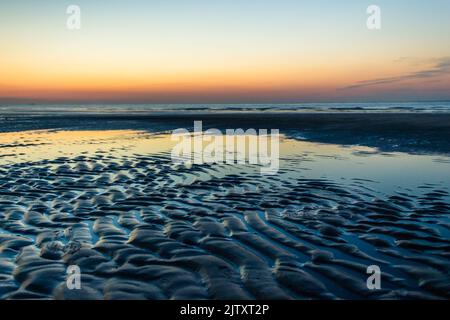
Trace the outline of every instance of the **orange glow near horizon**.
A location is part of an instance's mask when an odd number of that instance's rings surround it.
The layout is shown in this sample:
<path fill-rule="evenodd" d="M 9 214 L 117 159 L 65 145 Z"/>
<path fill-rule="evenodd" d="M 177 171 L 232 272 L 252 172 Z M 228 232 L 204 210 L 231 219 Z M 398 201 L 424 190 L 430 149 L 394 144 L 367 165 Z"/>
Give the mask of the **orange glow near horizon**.
<path fill-rule="evenodd" d="M 1 83 L 0 96 L 20 97 L 32 99 L 67 100 L 84 98 L 89 99 L 124 98 L 135 95 L 140 96 L 160 96 L 173 94 L 204 95 L 222 93 L 239 94 L 252 93 L 257 94 L 269 91 L 276 95 L 277 92 L 321 92 L 328 93 L 337 91 L 341 87 L 352 84 L 360 80 L 381 77 L 388 77 L 411 72 L 409 66 L 384 63 L 379 63 L 366 66 L 364 58 L 359 61 L 342 61 L 340 65 L 333 62 L 324 63 L 319 60 L 302 65 L 299 61 L 292 61 L 288 64 L 275 66 L 253 65 L 226 69 L 217 67 L 191 66 L 174 70 L 152 69 L 151 65 L 140 60 L 141 70 L 129 64 L 119 65 L 113 62 L 107 61 L 98 64 L 86 62 L 81 69 L 78 64 L 67 64 L 63 58 L 52 64 L 48 61 L 35 62 L 30 58 L 30 64 L 23 63 L 2 65 L 3 77 L 8 80 Z"/>

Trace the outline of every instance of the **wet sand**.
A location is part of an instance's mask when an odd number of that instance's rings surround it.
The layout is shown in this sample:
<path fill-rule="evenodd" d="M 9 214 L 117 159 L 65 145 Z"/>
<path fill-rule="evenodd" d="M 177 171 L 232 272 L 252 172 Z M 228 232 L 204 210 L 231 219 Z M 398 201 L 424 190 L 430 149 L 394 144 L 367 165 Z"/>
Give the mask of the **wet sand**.
<path fill-rule="evenodd" d="M 417 155 L 402 153 L 386 153 L 368 147 L 346 147 L 302 141 L 286 138 L 282 140 L 280 170 L 276 176 L 261 176 L 256 165 L 196 165 L 189 167 L 172 164 L 170 157 L 171 142 L 168 135 L 155 135 L 136 130 L 110 131 L 31 131 L 0 134 L 0 299 L 435 299 L 450 298 L 450 178 L 450 160 L 445 154 Z M 66 267 L 77 264 L 82 270 L 82 290 L 69 290 L 66 285 Z M 371 291 L 366 286 L 366 267 L 377 264 L 382 270 L 382 289 Z"/>
<path fill-rule="evenodd" d="M 228 113 L 212 112 L 166 112 L 112 113 L 44 113 L 27 114 L 11 112 L 0 118 L 0 132 L 17 132 L 27 130 L 56 129 L 71 130 L 122 130 L 126 129 L 143 130 L 150 132 L 158 132 L 172 130 L 179 128 L 192 128 L 194 121 L 202 119 L 204 130 L 215 128 L 222 130 L 229 128 L 254 128 L 279 129 L 283 134 L 296 139 L 305 139 L 309 141 L 345 145 L 361 145 L 377 148 L 382 151 L 391 152 L 405 152 L 419 154 L 433 153 L 450 155 L 450 113 L 373 113 L 369 112 L 363 113 L 354 112 L 330 113 L 250 112 L 232 112 Z"/>

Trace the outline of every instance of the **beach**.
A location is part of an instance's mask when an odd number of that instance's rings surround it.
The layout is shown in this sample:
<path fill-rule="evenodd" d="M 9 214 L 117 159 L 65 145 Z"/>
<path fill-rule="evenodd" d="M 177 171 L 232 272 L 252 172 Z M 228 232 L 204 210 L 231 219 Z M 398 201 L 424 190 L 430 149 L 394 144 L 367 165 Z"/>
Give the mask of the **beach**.
<path fill-rule="evenodd" d="M 0 299 L 448 299 L 450 295 L 450 156 L 450 113 L 368 113 L 350 112 L 324 113 L 256 112 L 225 113 L 196 111 L 185 113 L 48 113 L 34 114 L 9 111 L 0 121 Z M 276 128 L 280 130 L 280 163 L 277 175 L 261 175 L 257 164 L 195 164 L 188 166 L 172 163 L 170 154 L 174 144 L 169 133 L 176 128 L 192 128 L 194 120 L 202 120 L 205 128 Z M 367 267 L 373 265 L 381 268 L 381 290 L 369 290 L 366 285 Z M 81 290 L 71 290 L 66 285 L 67 267 L 77 265 L 81 271 Z"/>

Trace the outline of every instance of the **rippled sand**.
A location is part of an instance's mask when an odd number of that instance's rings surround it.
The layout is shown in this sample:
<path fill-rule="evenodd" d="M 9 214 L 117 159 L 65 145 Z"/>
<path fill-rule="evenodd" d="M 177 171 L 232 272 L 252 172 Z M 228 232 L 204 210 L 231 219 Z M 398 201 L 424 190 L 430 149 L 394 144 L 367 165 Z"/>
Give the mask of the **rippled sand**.
<path fill-rule="evenodd" d="M 279 175 L 261 177 L 258 166 L 234 165 L 196 165 L 189 167 L 174 165 L 170 159 L 171 137 L 134 131 L 36 131 L 0 134 L 0 299 L 7 299 L 245 299 L 333 299 L 450 298 L 450 236 L 449 157 L 398 154 L 384 154 L 368 148 L 349 148 L 284 139 L 280 145 L 282 156 Z M 66 285 L 66 267 L 77 264 L 82 270 L 82 290 L 69 290 Z M 382 271 L 382 290 L 368 290 L 366 268 L 370 265 L 379 265 Z"/>

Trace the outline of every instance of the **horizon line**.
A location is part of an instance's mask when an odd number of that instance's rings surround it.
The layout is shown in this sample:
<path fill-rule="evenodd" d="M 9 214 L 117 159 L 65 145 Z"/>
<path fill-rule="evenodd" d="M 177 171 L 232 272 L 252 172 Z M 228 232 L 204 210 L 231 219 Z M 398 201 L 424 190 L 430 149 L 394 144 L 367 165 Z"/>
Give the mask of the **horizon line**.
<path fill-rule="evenodd" d="M 79 100 L 67 101 L 63 100 L 59 101 L 49 100 L 24 100 L 14 101 L 2 100 L 0 97 L 0 104 L 21 105 L 31 105 L 48 104 L 52 105 L 71 104 L 79 104 L 94 105 L 98 104 L 121 105 L 125 104 L 142 105 L 196 105 L 200 104 L 217 105 L 254 105 L 277 104 L 325 104 L 342 103 L 346 104 L 359 103 L 423 103 L 429 102 L 430 103 L 436 103 L 440 102 L 445 103 L 450 103 L 450 98 L 446 99 L 421 99 L 381 100 L 320 100 L 312 101 L 314 100 L 296 101 L 271 101 L 263 102 L 259 101 L 253 102 L 249 101 L 221 102 L 209 102 L 205 101 L 193 102 L 175 102 L 135 101 L 109 101 Z"/>

